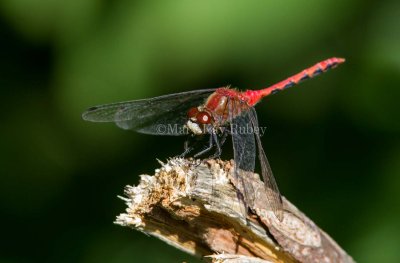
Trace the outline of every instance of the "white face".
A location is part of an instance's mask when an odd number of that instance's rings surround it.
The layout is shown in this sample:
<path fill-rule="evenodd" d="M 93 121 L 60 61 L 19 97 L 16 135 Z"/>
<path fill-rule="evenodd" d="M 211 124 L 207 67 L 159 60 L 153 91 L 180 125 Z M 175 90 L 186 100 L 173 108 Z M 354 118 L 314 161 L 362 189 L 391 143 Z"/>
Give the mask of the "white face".
<path fill-rule="evenodd" d="M 190 119 L 189 119 L 186 124 L 186 125 L 194 134 L 199 135 L 203 134 L 203 132 L 198 123 L 194 122 Z"/>
<path fill-rule="evenodd" d="M 198 135 L 209 133 L 204 129 L 210 125 L 211 125 L 212 121 L 211 113 L 207 111 L 204 107 L 205 106 L 200 106 L 196 107 L 193 107 L 189 109 L 187 115 L 188 115 L 188 119 L 185 125 L 193 134 Z"/>

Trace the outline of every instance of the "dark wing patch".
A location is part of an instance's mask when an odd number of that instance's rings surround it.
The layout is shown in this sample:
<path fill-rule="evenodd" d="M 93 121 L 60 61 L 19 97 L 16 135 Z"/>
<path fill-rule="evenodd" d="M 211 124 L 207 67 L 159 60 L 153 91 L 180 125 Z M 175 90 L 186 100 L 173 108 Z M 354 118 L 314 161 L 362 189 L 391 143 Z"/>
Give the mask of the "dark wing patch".
<path fill-rule="evenodd" d="M 96 122 L 115 122 L 120 128 L 134 130 L 143 133 L 151 134 L 174 135 L 182 135 L 182 129 L 187 119 L 186 115 L 188 110 L 192 107 L 201 105 L 208 96 L 216 90 L 214 89 L 207 89 L 171 94 L 148 99 L 138 100 L 102 105 L 90 108 L 81 115 L 84 120 Z M 162 128 L 160 125 L 164 125 Z"/>

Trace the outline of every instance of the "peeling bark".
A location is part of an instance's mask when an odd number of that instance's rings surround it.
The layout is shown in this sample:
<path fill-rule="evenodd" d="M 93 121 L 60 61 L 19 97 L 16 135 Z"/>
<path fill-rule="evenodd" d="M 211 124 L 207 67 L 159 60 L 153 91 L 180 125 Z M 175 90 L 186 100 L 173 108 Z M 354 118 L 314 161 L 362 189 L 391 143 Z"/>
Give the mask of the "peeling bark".
<path fill-rule="evenodd" d="M 190 254 L 217 262 L 350 262 L 354 262 L 352 258 L 331 238 L 293 205 L 283 197 L 283 220 L 278 220 L 272 211 L 266 208 L 268 198 L 272 193 L 265 189 L 264 184 L 257 174 L 247 173 L 243 178 L 245 184 L 251 184 L 257 195 L 252 208 L 252 212 L 248 212 L 236 193 L 242 191 L 232 176 L 233 163 L 216 160 L 210 160 L 206 162 L 174 158 L 157 170 L 154 176 L 142 175 L 138 186 L 127 186 L 125 190 L 126 198 L 121 197 L 128 206 L 125 213 L 118 216 L 115 223 L 132 228 L 157 237 L 169 244 Z"/>

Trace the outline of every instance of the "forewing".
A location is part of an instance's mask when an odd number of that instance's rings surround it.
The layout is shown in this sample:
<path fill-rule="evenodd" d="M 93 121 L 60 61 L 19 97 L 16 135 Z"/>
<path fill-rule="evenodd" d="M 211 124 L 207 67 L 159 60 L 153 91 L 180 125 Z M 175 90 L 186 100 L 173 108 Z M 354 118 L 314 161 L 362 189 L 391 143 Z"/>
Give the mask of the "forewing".
<path fill-rule="evenodd" d="M 104 105 L 96 106 L 88 109 L 82 116 L 84 120 L 96 122 L 114 122 L 120 127 L 124 129 L 137 130 L 135 131 L 148 134 L 177 135 L 184 135 L 183 130 L 183 126 L 187 120 L 187 112 L 190 108 L 202 104 L 209 95 L 215 91 L 215 89 L 207 89 L 171 94 L 148 99 L 130 101 Z"/>

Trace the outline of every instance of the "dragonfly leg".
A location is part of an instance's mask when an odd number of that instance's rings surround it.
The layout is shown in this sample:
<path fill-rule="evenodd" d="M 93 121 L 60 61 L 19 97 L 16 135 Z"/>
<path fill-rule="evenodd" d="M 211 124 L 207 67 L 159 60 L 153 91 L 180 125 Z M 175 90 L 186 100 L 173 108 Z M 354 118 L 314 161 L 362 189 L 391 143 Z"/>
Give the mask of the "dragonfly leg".
<path fill-rule="evenodd" d="M 186 141 L 185 139 L 184 146 L 184 152 L 178 156 L 181 158 L 185 158 L 185 156 L 191 152 L 194 148 L 194 147 L 189 145 L 190 141 L 189 143 L 189 139 L 187 139 Z"/>
<path fill-rule="evenodd" d="M 215 143 L 216 148 L 216 152 L 207 158 L 208 159 L 212 159 L 220 157 L 221 153 L 222 153 L 221 146 L 219 142 L 216 134 L 212 134 L 211 136 L 212 136 Z"/>
<path fill-rule="evenodd" d="M 226 130 L 223 134 L 221 138 L 220 145 L 221 146 L 224 144 L 229 134 L 228 130 Z"/>
<path fill-rule="evenodd" d="M 223 133 L 223 134 L 220 141 L 219 141 L 218 137 L 214 132 L 212 135 L 215 143 L 216 148 L 216 152 L 208 158 L 211 159 L 218 158 L 220 157 L 222 153 L 222 149 L 221 147 L 225 142 L 228 135 L 228 133 Z"/>
<path fill-rule="evenodd" d="M 201 151 L 195 154 L 194 157 L 196 158 L 208 152 L 213 149 L 214 143 L 214 137 L 213 139 L 214 133 L 211 133 L 210 136 L 209 143 L 208 147 L 207 147 Z"/>
<path fill-rule="evenodd" d="M 214 138 L 217 149 L 215 153 L 211 156 L 210 155 L 209 159 L 219 158 L 222 153 L 222 147 L 224 144 L 230 133 L 229 130 L 224 130 L 222 134 L 221 138 L 218 142 L 218 138 L 216 135 L 215 138 Z"/>

